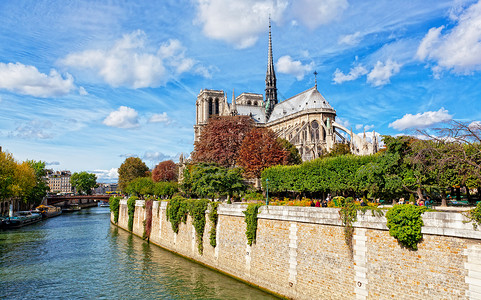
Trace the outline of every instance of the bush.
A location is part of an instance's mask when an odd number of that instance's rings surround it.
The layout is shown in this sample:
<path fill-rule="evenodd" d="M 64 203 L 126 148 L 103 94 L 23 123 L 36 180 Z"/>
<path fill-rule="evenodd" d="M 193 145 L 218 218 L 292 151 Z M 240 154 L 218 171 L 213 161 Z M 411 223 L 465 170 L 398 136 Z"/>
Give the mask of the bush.
<path fill-rule="evenodd" d="M 135 203 L 137 199 L 138 201 L 138 197 L 134 196 L 132 196 L 128 199 L 127 203 L 128 211 L 128 230 L 131 231 L 133 230 L 133 225 L 135 209 Z"/>
<path fill-rule="evenodd" d="M 257 222 L 257 216 L 259 208 L 264 204 L 258 203 L 252 203 L 247 206 L 247 207 L 245 211 L 243 212 L 245 216 L 245 221 L 247 225 L 246 228 L 246 235 L 248 242 L 248 243 L 251 247 L 252 243 L 255 243 L 256 238 Z"/>
<path fill-rule="evenodd" d="M 480 226 L 481 224 L 481 202 L 478 202 L 477 206 L 469 211 L 466 215 L 466 217 L 470 220 L 467 222 L 472 222 L 474 230 L 477 230 L 478 226 Z"/>
<path fill-rule="evenodd" d="M 390 209 L 388 211 L 386 215 L 387 221 L 387 225 L 390 235 L 397 239 L 401 245 L 414 250 L 417 250 L 417 245 L 422 239 L 421 229 L 424 224 L 421 215 L 428 209 L 423 206 L 413 206 L 415 205 L 396 205 Z"/>

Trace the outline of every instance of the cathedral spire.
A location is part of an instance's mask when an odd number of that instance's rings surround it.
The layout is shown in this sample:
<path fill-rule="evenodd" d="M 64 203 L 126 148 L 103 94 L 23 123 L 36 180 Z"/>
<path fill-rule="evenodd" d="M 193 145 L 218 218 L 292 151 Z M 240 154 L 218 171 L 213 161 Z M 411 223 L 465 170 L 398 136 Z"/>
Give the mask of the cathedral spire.
<path fill-rule="evenodd" d="M 237 115 L 236 101 L 235 96 L 235 91 L 233 88 L 232 97 L 232 104 L 231 108 L 232 107 L 231 111 L 232 115 Z"/>
<path fill-rule="evenodd" d="M 276 79 L 274 67 L 272 49 L 271 26 L 270 16 L 269 19 L 269 33 L 268 56 L 268 60 L 266 76 L 266 81 L 265 79 L 266 87 L 265 89 L 266 97 L 265 101 L 270 105 L 265 109 L 270 113 L 272 110 L 274 105 L 278 104 L 277 96 Z"/>

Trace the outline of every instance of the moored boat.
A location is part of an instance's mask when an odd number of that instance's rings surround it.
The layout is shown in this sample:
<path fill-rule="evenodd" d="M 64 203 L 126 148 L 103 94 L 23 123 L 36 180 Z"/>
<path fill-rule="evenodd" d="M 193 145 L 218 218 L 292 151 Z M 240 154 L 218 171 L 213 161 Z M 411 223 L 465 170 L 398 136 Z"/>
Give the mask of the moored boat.
<path fill-rule="evenodd" d="M 2 228 L 7 229 L 19 228 L 28 225 L 35 223 L 41 220 L 42 220 L 42 215 L 38 213 L 27 211 L 18 211 L 11 217 L 7 217 L 3 219 L 2 224 Z"/>
<path fill-rule="evenodd" d="M 36 211 L 40 213 L 43 217 L 44 218 L 49 218 L 57 216 L 61 214 L 62 213 L 62 209 L 59 207 L 52 206 L 46 205 L 41 205 L 36 208 Z"/>
<path fill-rule="evenodd" d="M 102 201 L 98 203 L 98 207 L 109 207 L 109 202 L 103 201 Z"/>
<path fill-rule="evenodd" d="M 69 205 L 71 206 L 67 206 L 62 208 L 62 212 L 66 213 L 80 211 L 81 209 L 81 207 L 77 205 Z"/>

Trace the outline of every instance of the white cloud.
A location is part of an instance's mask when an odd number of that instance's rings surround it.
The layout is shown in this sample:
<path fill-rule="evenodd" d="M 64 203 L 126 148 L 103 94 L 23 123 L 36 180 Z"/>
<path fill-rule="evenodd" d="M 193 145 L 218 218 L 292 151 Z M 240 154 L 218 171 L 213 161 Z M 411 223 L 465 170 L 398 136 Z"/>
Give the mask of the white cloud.
<path fill-rule="evenodd" d="M 308 28 L 313 29 L 321 25 L 329 23 L 334 20 L 336 20 L 349 5 L 347 0 L 295 0 L 292 5 L 294 14 L 297 19 Z"/>
<path fill-rule="evenodd" d="M 341 36 L 338 41 L 339 44 L 343 44 L 351 46 L 355 46 L 356 45 L 361 41 L 362 37 L 361 33 L 358 31 L 353 34 Z"/>
<path fill-rule="evenodd" d="M 70 74 L 66 73 L 64 79 L 56 70 L 52 69 L 48 75 L 43 73 L 39 72 L 37 68 L 33 66 L 28 66 L 17 62 L 16 64 L 10 63 L 0 63 L 0 89 L 4 89 L 16 93 L 24 95 L 29 95 L 37 97 L 56 97 L 65 95 L 75 88 L 73 77 Z"/>
<path fill-rule="evenodd" d="M 467 126 L 471 129 L 474 130 L 481 130 L 481 121 L 474 121 L 472 122 Z"/>
<path fill-rule="evenodd" d="M 160 114 L 155 114 L 150 117 L 149 122 L 152 123 L 164 123 L 169 124 L 171 123 L 171 119 L 168 116 L 166 112 L 164 112 Z"/>
<path fill-rule="evenodd" d="M 79 94 L 83 96 L 88 95 L 88 93 L 85 89 L 84 87 L 79 87 Z"/>
<path fill-rule="evenodd" d="M 340 117 L 336 118 L 336 122 L 341 125 L 347 128 L 349 128 L 351 126 L 349 120 L 340 118 L 338 118 Z"/>
<path fill-rule="evenodd" d="M 97 176 L 97 182 L 112 182 L 118 180 L 118 168 L 112 168 L 109 170 L 104 170 L 98 169 L 90 172 Z"/>
<path fill-rule="evenodd" d="M 389 124 L 389 127 L 398 130 L 404 130 L 410 128 L 425 128 L 435 124 L 452 120 L 452 117 L 446 109 L 442 108 L 438 111 L 428 111 L 423 113 L 419 113 L 415 115 L 409 114 L 404 115 L 402 118 L 395 121 Z"/>
<path fill-rule="evenodd" d="M 60 162 L 56 161 L 53 161 L 49 162 L 45 162 L 46 167 L 47 166 L 56 165 L 60 165 Z"/>
<path fill-rule="evenodd" d="M 364 126 L 364 130 L 368 131 L 374 128 L 375 126 L 371 124 L 372 125 L 366 125 Z"/>
<path fill-rule="evenodd" d="M 384 64 L 379 60 L 371 71 L 367 76 L 367 82 L 374 86 L 381 86 L 386 84 L 390 82 L 390 78 L 395 74 L 399 73 L 401 65 L 394 61 L 388 59 Z"/>
<path fill-rule="evenodd" d="M 362 129 L 366 131 L 368 131 L 374 128 L 375 127 L 374 125 L 370 125 L 356 124 L 355 128 L 357 129 L 355 130 L 359 130 Z"/>
<path fill-rule="evenodd" d="M 303 65 L 301 61 L 294 61 L 290 56 L 286 55 L 279 58 L 276 64 L 276 67 L 278 72 L 292 75 L 296 76 L 297 81 L 298 80 L 302 80 L 304 78 L 305 74 L 313 70 L 314 65 L 313 61 L 312 63 Z"/>
<path fill-rule="evenodd" d="M 361 65 L 358 65 L 358 66 L 351 68 L 349 74 L 345 74 L 337 68 L 335 72 L 334 71 L 334 76 L 333 80 L 335 84 L 340 84 L 346 81 L 351 81 L 355 80 L 361 76 L 365 75 L 368 71 Z"/>
<path fill-rule="evenodd" d="M 16 137 L 24 139 L 50 139 L 54 136 L 47 131 L 53 127 L 53 124 L 49 121 L 33 120 L 25 124 L 20 125 L 13 131 L 9 133 L 9 137 Z"/>
<path fill-rule="evenodd" d="M 175 158 L 172 156 L 167 155 L 161 152 L 152 152 L 146 151 L 148 152 L 145 152 L 142 158 L 145 160 L 155 162 L 160 162 L 166 160 L 171 160 Z"/>
<path fill-rule="evenodd" d="M 358 130 L 362 129 L 363 128 L 363 124 L 356 124 L 355 129 Z"/>
<path fill-rule="evenodd" d="M 267 30 L 267 21 L 270 14 L 272 21 L 280 21 L 285 10 L 288 4 L 287 0 L 250 0 L 236 1 L 214 0 L 197 0 L 198 7 L 197 22 L 202 23 L 204 35 L 214 39 L 222 40 L 234 45 L 238 48 L 246 48 L 252 46 L 257 40 L 259 34 Z"/>
<path fill-rule="evenodd" d="M 456 26 L 449 30 L 444 34 L 441 32 L 446 28 L 443 26 L 431 28 L 420 43 L 417 52 L 417 58 L 423 61 L 431 61 L 441 68 L 433 69 L 436 76 L 442 69 L 451 70 L 456 73 L 467 74 L 481 70 L 481 31 L 481 1 L 461 11 L 459 15 L 450 17 L 457 22 Z"/>
<path fill-rule="evenodd" d="M 124 86 L 132 88 L 158 87 L 164 84 L 173 76 L 177 76 L 192 69 L 197 62 L 194 60 L 185 56 L 185 49 L 178 40 L 171 40 L 161 45 L 155 53 L 148 50 L 151 48 L 146 46 L 147 40 L 145 33 L 141 29 L 125 35 L 121 39 L 116 41 L 110 49 L 106 50 L 97 49 L 74 53 L 68 55 L 60 62 L 64 65 L 80 69 L 84 69 L 93 71 L 107 83 L 113 87 Z"/>
<path fill-rule="evenodd" d="M 134 128 L 139 126 L 138 114 L 136 110 L 125 106 L 121 106 L 117 111 L 113 111 L 107 116 L 103 122 L 106 125 L 111 127 L 126 128 L 124 129 Z"/>

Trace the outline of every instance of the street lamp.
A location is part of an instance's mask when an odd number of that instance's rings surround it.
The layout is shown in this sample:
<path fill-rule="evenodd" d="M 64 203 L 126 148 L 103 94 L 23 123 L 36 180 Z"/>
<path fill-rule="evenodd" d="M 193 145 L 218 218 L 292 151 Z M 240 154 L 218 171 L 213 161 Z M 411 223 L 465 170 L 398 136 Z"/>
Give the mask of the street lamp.
<path fill-rule="evenodd" d="M 269 179 L 267 177 L 266 179 L 266 205 L 270 204 L 269 203 L 268 188 L 268 183 Z"/>

